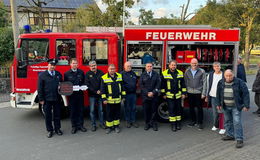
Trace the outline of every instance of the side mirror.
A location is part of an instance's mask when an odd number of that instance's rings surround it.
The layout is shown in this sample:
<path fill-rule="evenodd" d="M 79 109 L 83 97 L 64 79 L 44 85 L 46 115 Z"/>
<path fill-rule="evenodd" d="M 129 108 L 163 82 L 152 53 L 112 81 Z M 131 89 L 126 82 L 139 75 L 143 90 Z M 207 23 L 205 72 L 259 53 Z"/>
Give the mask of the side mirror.
<path fill-rule="evenodd" d="M 20 48 L 16 48 L 15 53 L 16 59 L 19 61 L 21 61 L 22 49 Z"/>

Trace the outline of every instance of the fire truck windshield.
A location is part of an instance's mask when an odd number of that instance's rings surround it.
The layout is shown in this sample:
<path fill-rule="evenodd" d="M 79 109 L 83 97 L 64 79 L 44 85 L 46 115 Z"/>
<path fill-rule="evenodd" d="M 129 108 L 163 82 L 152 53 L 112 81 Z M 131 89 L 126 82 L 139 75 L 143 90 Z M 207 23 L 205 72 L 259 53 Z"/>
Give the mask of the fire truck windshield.
<path fill-rule="evenodd" d="M 49 56 L 49 40 L 47 39 L 22 39 L 21 46 L 20 48 L 22 49 L 21 61 L 27 64 L 33 64 L 42 62 L 47 61 L 47 60 Z"/>

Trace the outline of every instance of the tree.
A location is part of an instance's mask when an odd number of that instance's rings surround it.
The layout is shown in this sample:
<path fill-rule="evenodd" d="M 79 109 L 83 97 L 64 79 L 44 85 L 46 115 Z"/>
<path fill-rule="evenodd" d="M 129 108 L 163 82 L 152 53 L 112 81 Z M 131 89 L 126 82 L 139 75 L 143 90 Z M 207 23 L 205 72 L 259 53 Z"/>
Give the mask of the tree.
<path fill-rule="evenodd" d="M 191 15 L 195 13 L 189 13 L 188 15 L 187 11 L 190 3 L 190 0 L 187 0 L 187 4 L 185 5 L 184 3 L 181 7 L 182 9 L 181 14 L 180 21 L 181 19 L 181 24 L 186 24 L 187 22 L 187 18 Z"/>
<path fill-rule="evenodd" d="M 10 21 L 7 10 L 5 8 L 3 2 L 0 2 L 0 45 L 0 64 L 3 65 L 3 64 L 8 62 L 12 60 L 14 51 L 13 34 L 12 29 L 10 26 Z"/>
<path fill-rule="evenodd" d="M 171 17 L 170 18 L 164 17 L 162 17 L 156 20 L 156 24 L 161 25 L 178 25 L 182 24 L 182 23 L 181 19 L 177 17 L 172 14 L 170 15 Z"/>
<path fill-rule="evenodd" d="M 3 27 L 9 26 L 8 25 L 9 21 L 7 17 L 8 17 L 8 15 L 7 11 L 4 6 L 4 3 L 2 2 L 0 2 L 0 28 Z"/>
<path fill-rule="evenodd" d="M 64 26 L 64 31 L 67 32 L 81 32 L 85 31 L 85 27 L 88 26 L 97 26 L 114 27 L 118 27 L 122 26 L 123 5 L 123 1 L 111 0 L 102 0 L 103 4 L 107 6 L 106 10 L 102 13 L 96 4 L 88 5 L 83 6 L 76 10 L 76 17 L 74 21 L 69 23 Z M 135 1 L 136 0 L 126 0 L 126 8 L 130 8 L 134 5 Z M 130 15 L 129 11 L 124 11 L 127 19 Z M 137 0 L 138 4 L 139 0 Z"/>
<path fill-rule="evenodd" d="M 241 33 L 240 34 L 240 48 L 245 51 L 245 66 L 248 70 L 249 62 L 249 54 L 254 44 L 260 43 L 260 39 L 259 35 L 260 27 L 259 20 L 260 22 L 260 15 L 259 6 L 260 8 L 259 0 L 223 0 L 223 2 L 217 3 L 216 0 L 211 1 L 209 0 L 206 6 L 198 10 L 196 15 L 190 20 L 189 24 L 199 24 L 210 25 L 214 27 L 227 29 L 228 28 L 240 28 Z"/>
<path fill-rule="evenodd" d="M 36 28 L 42 30 L 44 29 L 44 23 L 45 23 L 44 19 L 43 6 L 45 6 L 49 3 L 55 0 L 25 0 L 30 7 L 21 6 L 19 6 L 25 10 L 25 11 L 30 12 L 35 14 L 37 18 L 36 21 L 37 23 Z"/>
<path fill-rule="evenodd" d="M 5 28 L 0 28 L 0 45 L 1 43 L 0 48 L 0 63 L 1 65 L 7 62 L 10 62 L 12 60 L 14 52 L 14 50 L 13 35 L 12 28 L 10 27 L 3 27 Z"/>
<path fill-rule="evenodd" d="M 142 25 L 152 25 L 156 23 L 153 16 L 155 14 L 151 11 L 153 10 L 149 10 L 147 11 L 144 9 L 140 9 L 139 12 L 140 12 L 139 19 L 139 24 Z"/>
<path fill-rule="evenodd" d="M 214 27 L 221 28 L 223 29 L 232 27 L 232 25 L 229 18 L 226 15 L 228 14 L 225 8 L 226 8 L 225 4 L 221 3 L 217 3 L 215 0 L 213 1 L 208 1 L 205 7 L 202 8 L 198 10 L 196 14 L 189 22 L 189 24 L 202 25 L 210 25 Z"/>
<path fill-rule="evenodd" d="M 75 19 L 68 23 L 64 24 L 62 24 L 62 30 L 65 32 L 85 32 L 86 28 L 86 26 L 101 26 L 103 18 L 100 10 L 96 4 L 88 4 L 81 6 L 76 12 Z"/>
<path fill-rule="evenodd" d="M 228 12 L 229 12 L 230 18 L 232 18 L 232 21 L 237 23 L 237 25 L 244 29 L 245 42 L 245 59 L 244 64 L 246 69 L 248 70 L 249 68 L 249 62 L 250 48 L 250 44 L 251 40 L 252 32 L 254 29 L 253 27 L 258 25 L 254 25 L 257 24 L 259 25 L 259 21 L 257 21 L 256 22 L 257 18 L 259 20 L 260 12 L 260 1 L 258 0 L 225 0 L 224 2 L 226 3 Z"/>

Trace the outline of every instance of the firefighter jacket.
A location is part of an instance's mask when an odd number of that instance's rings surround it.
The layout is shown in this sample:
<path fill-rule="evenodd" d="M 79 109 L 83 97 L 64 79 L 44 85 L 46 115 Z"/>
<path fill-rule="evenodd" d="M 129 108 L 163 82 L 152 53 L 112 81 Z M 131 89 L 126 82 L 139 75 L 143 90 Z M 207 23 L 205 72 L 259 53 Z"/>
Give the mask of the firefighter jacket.
<path fill-rule="evenodd" d="M 45 71 L 39 74 L 38 83 L 38 95 L 39 101 L 57 101 L 59 97 L 58 90 L 59 83 L 62 81 L 62 75 L 57 71 L 53 72 L 56 74 L 54 75 L 50 75 L 48 71 L 48 70 Z"/>
<path fill-rule="evenodd" d="M 107 100 L 109 104 L 116 104 L 121 103 L 122 96 L 124 96 L 126 95 L 126 91 L 125 93 L 122 83 L 123 82 L 122 78 L 122 75 L 116 72 L 114 77 L 112 77 L 108 74 L 110 73 L 106 73 L 106 74 L 102 76 L 101 87 L 101 91 L 102 95 L 101 96 L 103 100 L 103 101 Z"/>
<path fill-rule="evenodd" d="M 186 94 L 186 88 L 184 79 L 183 72 L 177 69 L 173 72 L 172 72 L 168 69 L 162 72 L 162 78 L 161 93 L 164 95 L 166 95 L 166 97 L 172 99 L 176 98 L 177 99 L 181 98 L 182 93 L 183 94 Z"/>

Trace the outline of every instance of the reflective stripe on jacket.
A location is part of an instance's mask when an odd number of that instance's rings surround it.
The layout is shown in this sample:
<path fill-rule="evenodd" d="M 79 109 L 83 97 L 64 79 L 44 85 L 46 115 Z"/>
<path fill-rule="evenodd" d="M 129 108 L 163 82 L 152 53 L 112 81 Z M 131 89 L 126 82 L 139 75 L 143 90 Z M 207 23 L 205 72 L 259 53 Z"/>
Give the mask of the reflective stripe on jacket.
<path fill-rule="evenodd" d="M 116 104 L 121 102 L 121 100 L 122 96 L 126 95 L 126 91 L 125 93 L 123 86 L 122 88 L 122 75 L 118 73 L 115 73 L 115 77 L 113 79 L 108 73 L 102 76 L 101 89 L 102 94 L 101 96 L 103 100 L 107 100 L 109 104 Z"/>
<path fill-rule="evenodd" d="M 162 72 L 162 87 L 161 92 L 166 95 L 166 97 L 171 99 L 175 98 L 177 99 L 181 98 L 182 93 L 183 94 L 186 94 L 187 89 L 186 91 L 185 83 L 183 75 L 183 72 L 177 69 L 173 72 L 173 74 L 177 74 L 173 77 L 169 69 L 168 69 Z"/>

